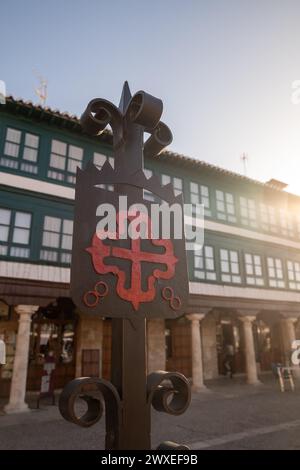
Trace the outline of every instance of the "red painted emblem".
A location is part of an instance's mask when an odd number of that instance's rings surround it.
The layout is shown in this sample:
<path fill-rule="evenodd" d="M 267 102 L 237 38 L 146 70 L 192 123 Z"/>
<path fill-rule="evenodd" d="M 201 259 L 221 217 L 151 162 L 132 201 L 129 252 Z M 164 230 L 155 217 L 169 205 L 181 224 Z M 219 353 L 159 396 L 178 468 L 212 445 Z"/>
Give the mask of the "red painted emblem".
<path fill-rule="evenodd" d="M 150 252 L 141 250 L 141 238 L 133 239 L 129 240 L 131 244 L 130 248 L 125 248 L 109 245 L 99 238 L 99 234 L 95 233 L 92 239 L 92 245 L 86 249 L 92 256 L 92 261 L 95 271 L 100 274 L 112 273 L 118 277 L 116 291 L 123 300 L 131 302 L 134 309 L 138 310 L 140 302 L 151 302 L 155 298 L 156 290 L 155 284 L 158 279 L 171 279 L 175 273 L 175 265 L 178 261 L 174 254 L 173 245 L 172 240 L 160 239 L 152 239 L 151 220 L 147 217 L 148 237 L 152 245 L 164 248 L 164 252 L 160 253 Z M 107 257 L 127 260 L 131 262 L 130 279 L 130 284 L 129 288 L 125 288 L 126 276 L 126 272 L 116 265 L 104 262 Z M 142 263 L 155 263 L 163 266 L 163 268 L 154 268 L 151 275 L 147 276 L 147 289 L 142 291 Z M 120 231 L 124 229 L 124 223 L 125 218 L 131 221 L 135 218 L 127 215 L 118 214 L 117 218 Z M 110 233 L 108 238 L 113 241 L 120 239 L 120 233 Z"/>

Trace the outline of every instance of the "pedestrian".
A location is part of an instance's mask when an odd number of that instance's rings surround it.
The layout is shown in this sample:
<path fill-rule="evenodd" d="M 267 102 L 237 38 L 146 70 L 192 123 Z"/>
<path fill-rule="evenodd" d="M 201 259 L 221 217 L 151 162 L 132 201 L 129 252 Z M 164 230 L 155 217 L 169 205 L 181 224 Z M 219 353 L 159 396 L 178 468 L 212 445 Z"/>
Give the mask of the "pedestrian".
<path fill-rule="evenodd" d="M 232 380 L 233 376 L 234 370 L 234 356 L 235 354 L 234 347 L 233 345 L 229 343 L 230 344 L 226 344 L 224 350 L 225 355 L 223 363 L 223 366 L 225 371 L 225 375 L 229 374 L 229 376 Z"/>

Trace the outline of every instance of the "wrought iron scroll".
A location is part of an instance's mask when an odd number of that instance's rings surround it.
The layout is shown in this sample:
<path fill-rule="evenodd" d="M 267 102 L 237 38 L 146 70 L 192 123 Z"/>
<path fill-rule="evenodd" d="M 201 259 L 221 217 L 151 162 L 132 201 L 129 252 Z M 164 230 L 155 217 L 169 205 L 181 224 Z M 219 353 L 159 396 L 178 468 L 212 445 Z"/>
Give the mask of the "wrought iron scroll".
<path fill-rule="evenodd" d="M 89 427 L 97 423 L 102 417 L 105 405 L 106 429 L 106 449 L 115 449 L 120 427 L 121 415 L 121 403 L 119 395 L 115 387 L 109 382 L 104 379 L 84 377 L 75 379 L 68 383 L 64 388 L 59 399 L 59 409 L 62 416 L 67 420 L 82 427 Z M 78 416 L 75 409 L 75 405 L 78 398 L 84 401 L 87 405 L 87 409 L 83 415 Z M 96 397 L 95 395 L 101 395 Z"/>
<path fill-rule="evenodd" d="M 173 415 L 179 415 L 184 413 L 190 404 L 191 396 L 190 384 L 183 374 L 176 372 L 157 371 L 148 375 L 147 382 L 147 389 L 148 405 L 160 412 L 164 412 Z"/>

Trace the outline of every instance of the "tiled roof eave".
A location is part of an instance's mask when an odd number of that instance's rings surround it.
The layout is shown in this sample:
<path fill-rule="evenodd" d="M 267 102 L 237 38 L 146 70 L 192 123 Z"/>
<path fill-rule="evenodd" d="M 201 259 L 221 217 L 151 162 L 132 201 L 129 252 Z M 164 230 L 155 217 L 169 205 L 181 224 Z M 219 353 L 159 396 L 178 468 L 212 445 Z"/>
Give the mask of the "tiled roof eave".
<path fill-rule="evenodd" d="M 60 111 L 34 104 L 30 101 L 25 101 L 21 99 L 16 99 L 9 95 L 6 99 L 6 104 L 0 106 L 0 111 L 3 109 L 17 114 L 19 113 L 32 118 L 54 124 L 58 126 L 64 127 L 84 135 L 82 131 L 79 118 L 75 115 Z M 277 193 L 285 194 L 299 201 L 299 196 L 277 188 L 271 185 L 222 168 L 209 163 L 167 150 L 157 156 L 153 157 L 154 160 L 158 159 L 171 161 L 173 160 L 176 164 L 185 165 L 190 168 L 197 168 L 199 171 L 205 169 L 214 173 L 243 181 L 248 184 L 254 184 Z M 112 134 L 110 130 L 106 130 L 99 136 L 95 137 L 96 141 L 112 144 Z"/>

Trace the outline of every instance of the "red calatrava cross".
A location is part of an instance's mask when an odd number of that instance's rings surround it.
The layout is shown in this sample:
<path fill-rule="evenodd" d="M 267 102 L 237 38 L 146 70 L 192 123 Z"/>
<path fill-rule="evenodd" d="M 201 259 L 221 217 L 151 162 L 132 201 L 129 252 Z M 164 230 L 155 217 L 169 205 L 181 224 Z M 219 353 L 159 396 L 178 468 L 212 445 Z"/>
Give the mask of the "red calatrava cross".
<path fill-rule="evenodd" d="M 165 248 L 164 253 L 158 253 L 143 251 L 141 249 L 141 238 L 131 239 L 131 248 L 124 248 L 105 244 L 95 233 L 92 240 L 92 246 L 86 249 L 92 255 L 92 261 L 95 271 L 100 274 L 112 273 L 116 275 L 118 279 L 116 289 L 117 294 L 124 300 L 131 302 L 134 309 L 138 310 L 140 302 L 151 302 L 155 297 L 156 292 L 155 285 L 157 279 L 170 279 L 174 276 L 175 270 L 175 265 L 178 260 L 174 255 L 173 244 L 171 240 L 150 238 L 151 243 L 155 246 L 161 246 Z M 128 260 L 131 262 L 130 283 L 130 287 L 125 289 L 126 273 L 116 265 L 108 264 L 103 260 L 108 257 Z M 142 262 L 146 262 L 163 265 L 167 269 L 163 270 L 158 268 L 154 268 L 152 274 L 147 277 L 147 289 L 142 291 Z M 117 240 L 118 236 L 114 233 L 110 238 Z"/>

